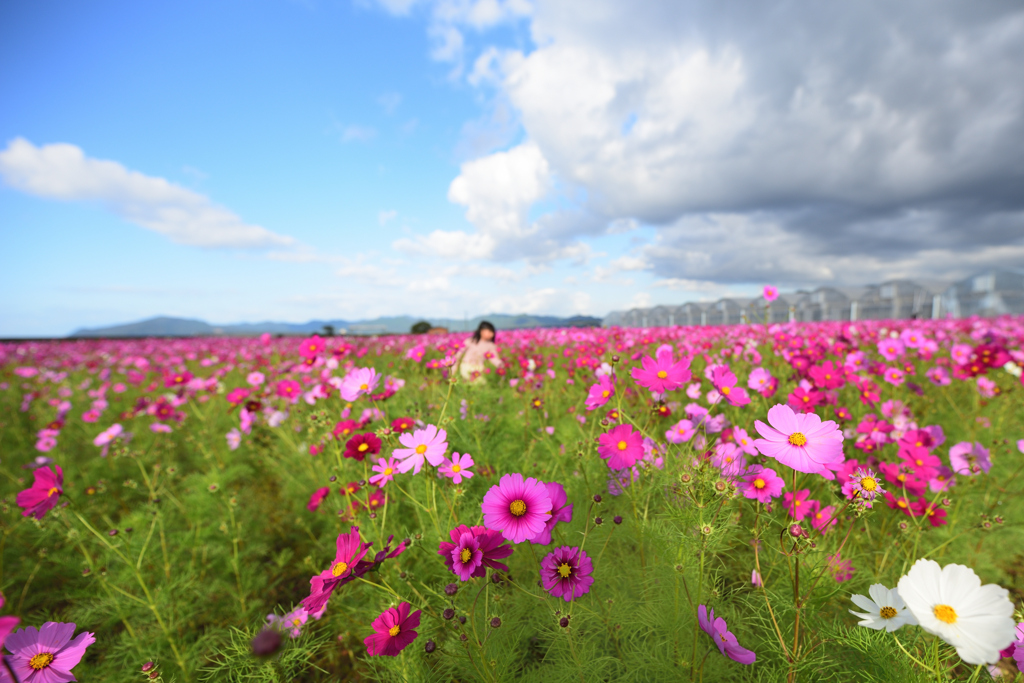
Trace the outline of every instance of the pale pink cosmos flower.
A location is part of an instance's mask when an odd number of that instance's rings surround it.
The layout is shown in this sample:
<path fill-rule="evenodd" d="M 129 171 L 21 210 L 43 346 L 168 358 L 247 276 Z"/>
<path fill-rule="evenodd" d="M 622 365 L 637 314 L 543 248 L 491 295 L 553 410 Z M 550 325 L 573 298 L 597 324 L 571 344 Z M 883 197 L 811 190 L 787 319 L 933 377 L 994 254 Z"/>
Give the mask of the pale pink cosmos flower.
<path fill-rule="evenodd" d="M 884 380 L 889 383 L 895 386 L 901 386 L 904 382 L 904 372 L 898 368 L 892 367 L 887 367 L 884 373 Z"/>
<path fill-rule="evenodd" d="M 459 452 L 453 452 L 452 460 L 445 459 L 439 467 L 439 472 L 444 475 L 452 479 L 455 484 L 461 484 L 464 478 L 468 479 L 475 475 L 468 469 L 475 464 L 471 455 L 467 453 L 460 456 Z"/>
<path fill-rule="evenodd" d="M 980 395 L 985 398 L 991 398 L 995 396 L 996 388 L 997 386 L 995 382 L 984 376 L 978 376 L 976 380 L 977 388 Z"/>
<path fill-rule="evenodd" d="M 736 477 L 742 474 L 746 469 L 746 460 L 744 454 L 735 444 L 728 442 L 723 442 L 715 445 L 714 454 L 711 460 L 712 464 L 720 469 L 723 476 L 730 478 Z"/>
<path fill-rule="evenodd" d="M 744 429 L 740 427 L 733 427 L 733 439 L 738 447 L 745 453 L 749 455 L 757 455 L 758 451 L 754 445 L 754 441 Z"/>
<path fill-rule="evenodd" d="M 683 419 L 678 422 L 665 432 L 666 440 L 671 443 L 678 444 L 689 441 L 696 433 L 693 423 L 689 420 Z"/>
<path fill-rule="evenodd" d="M 234 428 L 225 435 L 228 446 L 231 451 L 237 450 L 241 442 L 241 434 L 237 428 Z"/>
<path fill-rule="evenodd" d="M 778 404 L 768 411 L 769 426 L 759 420 L 755 421 L 755 427 L 763 438 L 755 440 L 754 444 L 761 453 L 801 472 L 821 475 L 827 479 L 834 479 L 835 475 L 829 466 L 843 461 L 843 434 L 834 421 L 822 422 L 819 416 L 813 413 L 795 413 L 788 405 Z"/>
<path fill-rule="evenodd" d="M 951 357 L 954 362 L 959 365 L 964 365 L 968 363 L 974 349 L 969 344 L 956 344 L 951 349 Z"/>
<path fill-rule="evenodd" d="M 377 473 L 369 478 L 369 483 L 383 488 L 386 484 L 394 479 L 394 473 L 398 467 L 397 460 L 393 458 L 388 459 L 378 458 L 378 464 L 373 466 L 371 470 Z"/>
<path fill-rule="evenodd" d="M 399 436 L 399 441 L 405 448 L 396 449 L 393 453 L 394 457 L 402 461 L 399 465 L 399 471 L 405 473 L 412 469 L 414 474 L 418 474 L 426 460 L 431 465 L 436 467 L 442 463 L 448 446 L 446 431 L 433 425 L 428 425 L 423 429 L 410 433 L 404 433 Z"/>
<path fill-rule="evenodd" d="M 170 426 L 162 423 L 151 423 L 150 426 L 150 430 L 155 433 L 170 433 L 173 431 Z"/>
<path fill-rule="evenodd" d="M 123 432 L 123 428 L 119 423 L 115 423 L 95 437 L 93 442 L 95 446 L 99 447 L 108 445 Z"/>
<path fill-rule="evenodd" d="M 946 368 L 938 366 L 933 366 L 926 371 L 925 375 L 935 386 L 945 386 L 950 384 L 951 380 L 949 372 Z"/>
<path fill-rule="evenodd" d="M 748 378 L 747 386 L 752 390 L 760 392 L 768 388 L 771 384 L 772 376 L 768 371 L 761 367 L 757 367 L 751 372 Z"/>
<path fill-rule="evenodd" d="M 991 468 L 991 462 L 989 451 L 980 443 L 960 442 L 950 448 L 949 455 L 952 468 L 956 474 L 968 476 L 972 476 L 982 471 L 987 473 Z"/>
<path fill-rule="evenodd" d="M 878 351 L 887 361 L 891 362 L 903 356 L 905 352 L 905 347 L 903 343 L 897 339 L 886 339 L 878 342 Z"/>
<path fill-rule="evenodd" d="M 246 380 L 249 385 L 254 387 L 261 386 L 265 381 L 265 375 L 261 372 L 257 371 L 253 371 L 248 374 Z"/>
<path fill-rule="evenodd" d="M 381 379 L 373 368 L 357 368 L 352 371 L 346 376 L 342 382 L 340 391 L 342 398 L 346 401 L 354 401 L 364 394 L 372 393 Z"/>

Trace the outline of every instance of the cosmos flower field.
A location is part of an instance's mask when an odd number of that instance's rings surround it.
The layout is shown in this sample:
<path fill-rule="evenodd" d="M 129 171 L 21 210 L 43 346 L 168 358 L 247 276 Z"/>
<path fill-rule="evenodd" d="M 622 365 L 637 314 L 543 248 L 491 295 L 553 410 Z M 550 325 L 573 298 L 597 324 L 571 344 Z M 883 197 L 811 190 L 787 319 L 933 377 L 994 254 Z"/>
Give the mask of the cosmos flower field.
<path fill-rule="evenodd" d="M 619 329 L 556 329 L 498 332 L 501 364 L 466 382 L 451 365 L 467 334 L 350 338 L 222 338 L 25 342 L 0 345 L 1 638 L 4 644 L 1 681 L 765 681 L 1024 681 L 1024 385 L 1024 319 L 987 319 Z"/>

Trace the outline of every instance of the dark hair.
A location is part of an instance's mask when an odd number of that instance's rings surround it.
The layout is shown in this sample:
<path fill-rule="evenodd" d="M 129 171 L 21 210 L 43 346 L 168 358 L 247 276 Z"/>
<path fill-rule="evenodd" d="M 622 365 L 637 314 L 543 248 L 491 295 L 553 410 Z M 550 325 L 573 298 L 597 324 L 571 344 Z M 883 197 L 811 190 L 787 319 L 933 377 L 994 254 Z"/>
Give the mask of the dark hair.
<path fill-rule="evenodd" d="M 481 334 L 482 330 L 486 329 L 492 332 L 494 336 L 492 340 L 496 342 L 496 331 L 494 326 L 490 322 L 486 321 L 481 321 L 473 335 L 474 342 L 478 343 L 481 339 Z"/>

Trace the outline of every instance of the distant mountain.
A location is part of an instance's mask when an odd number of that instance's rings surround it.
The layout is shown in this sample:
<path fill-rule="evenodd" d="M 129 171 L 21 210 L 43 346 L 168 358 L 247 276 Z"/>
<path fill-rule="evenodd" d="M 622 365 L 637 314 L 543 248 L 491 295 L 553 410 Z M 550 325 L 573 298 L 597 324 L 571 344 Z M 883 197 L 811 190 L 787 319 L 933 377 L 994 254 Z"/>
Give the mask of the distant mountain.
<path fill-rule="evenodd" d="M 68 335 L 72 338 L 170 336 L 242 336 L 263 334 L 300 335 L 323 333 L 325 326 L 330 325 L 337 334 L 351 334 L 355 335 L 409 333 L 412 325 L 421 320 L 427 320 L 436 327 L 444 327 L 453 332 L 474 330 L 481 320 L 487 320 L 500 330 L 548 327 L 599 327 L 602 319 L 586 316 L 575 316 L 568 318 L 552 316 L 493 314 L 463 320 L 443 318 L 430 319 L 407 316 L 382 317 L 371 320 L 354 321 L 334 320 L 312 320 L 306 323 L 287 323 L 270 321 L 219 325 L 213 325 L 200 320 L 161 316 L 137 322 L 98 328 L 81 328 Z"/>

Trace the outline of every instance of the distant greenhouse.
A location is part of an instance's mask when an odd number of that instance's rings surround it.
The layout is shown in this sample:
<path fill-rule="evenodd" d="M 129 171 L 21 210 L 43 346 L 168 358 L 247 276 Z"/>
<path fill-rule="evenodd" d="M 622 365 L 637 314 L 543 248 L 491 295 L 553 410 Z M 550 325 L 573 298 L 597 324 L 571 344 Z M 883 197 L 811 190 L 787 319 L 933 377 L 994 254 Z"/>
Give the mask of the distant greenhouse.
<path fill-rule="evenodd" d="M 780 294 L 776 300 L 768 304 L 764 298 L 724 298 L 714 302 L 690 302 L 675 306 L 668 305 L 611 312 L 603 319 L 602 326 L 648 327 L 739 324 L 764 321 L 767 312 L 768 323 L 827 321 L 851 321 L 873 319 L 913 319 L 980 316 L 989 317 L 1006 314 L 1024 314 L 1024 273 L 1008 270 L 990 270 L 949 285 L 934 283 L 924 284 L 908 280 L 893 280 L 874 285 L 855 287 L 820 287 L 814 290 Z"/>

